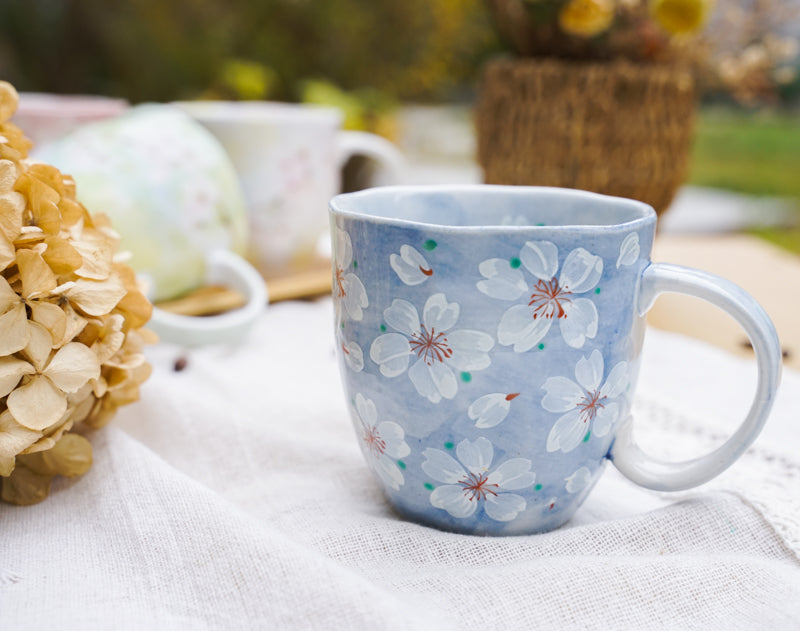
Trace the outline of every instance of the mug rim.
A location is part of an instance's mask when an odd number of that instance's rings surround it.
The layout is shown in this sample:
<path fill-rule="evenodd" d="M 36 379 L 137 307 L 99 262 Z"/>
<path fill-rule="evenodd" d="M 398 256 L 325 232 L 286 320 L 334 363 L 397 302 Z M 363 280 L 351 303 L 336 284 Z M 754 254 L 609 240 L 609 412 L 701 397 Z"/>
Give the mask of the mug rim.
<path fill-rule="evenodd" d="M 433 185 L 398 185 L 374 187 L 354 192 L 335 195 L 328 204 L 331 214 L 373 223 L 402 227 L 423 227 L 447 233 L 499 232 L 504 233 L 539 231 L 555 231 L 592 230 L 606 232 L 627 231 L 655 223 L 657 218 L 655 210 L 648 204 L 634 199 L 607 195 L 576 189 L 557 187 L 485 184 L 437 184 Z M 488 223 L 479 225 L 453 225 L 369 214 L 344 207 L 344 203 L 361 198 L 365 199 L 396 194 L 425 194 L 438 193 L 469 194 L 479 192 L 491 195 L 529 196 L 556 195 L 599 202 L 604 205 L 628 206 L 637 215 L 631 219 L 607 224 L 569 223 L 558 225 L 509 225 Z"/>

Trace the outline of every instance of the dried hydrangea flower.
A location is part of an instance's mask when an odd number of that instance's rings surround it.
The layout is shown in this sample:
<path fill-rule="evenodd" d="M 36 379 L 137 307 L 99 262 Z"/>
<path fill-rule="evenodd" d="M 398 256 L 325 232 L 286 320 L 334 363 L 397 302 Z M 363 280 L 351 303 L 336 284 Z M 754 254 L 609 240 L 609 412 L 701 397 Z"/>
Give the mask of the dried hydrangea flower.
<path fill-rule="evenodd" d="M 153 334 L 142 328 L 149 319 L 153 308 L 140 289 L 133 270 L 122 262 L 117 252 L 119 238 L 104 215 L 92 216 L 77 200 L 74 180 L 50 165 L 35 163 L 26 158 L 30 143 L 10 120 L 17 106 L 18 95 L 11 85 L 0 81 L 0 498 L 16 504 L 32 504 L 47 497 L 53 477 L 82 475 L 92 465 L 91 443 L 76 431 L 104 426 L 120 406 L 138 400 L 140 386 L 152 373 L 143 353 L 144 343 L 155 341 Z"/>

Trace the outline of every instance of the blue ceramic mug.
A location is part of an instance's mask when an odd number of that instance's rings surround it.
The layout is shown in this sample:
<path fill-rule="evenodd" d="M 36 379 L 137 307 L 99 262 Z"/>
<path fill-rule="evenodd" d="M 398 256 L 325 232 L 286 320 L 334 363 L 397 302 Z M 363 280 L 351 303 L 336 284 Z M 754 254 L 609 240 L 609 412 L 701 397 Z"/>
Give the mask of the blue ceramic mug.
<path fill-rule="evenodd" d="M 404 518 L 456 532 L 497 535 L 535 533 L 558 527 L 570 518 L 596 483 L 607 459 L 637 484 L 657 490 L 682 490 L 708 481 L 733 463 L 755 439 L 771 408 L 780 375 L 780 348 L 774 328 L 762 308 L 738 286 L 708 273 L 649 261 L 656 225 L 654 209 L 640 202 L 565 189 L 477 185 L 450 187 L 384 187 L 334 197 L 330 204 L 333 247 L 333 289 L 341 373 L 360 447 L 389 501 Z M 706 299 L 737 318 L 749 336 L 757 356 L 758 384 L 755 399 L 744 421 L 729 440 L 708 456 L 681 463 L 663 463 L 644 454 L 632 439 L 631 409 L 648 309 L 661 292 L 680 292 Z"/>

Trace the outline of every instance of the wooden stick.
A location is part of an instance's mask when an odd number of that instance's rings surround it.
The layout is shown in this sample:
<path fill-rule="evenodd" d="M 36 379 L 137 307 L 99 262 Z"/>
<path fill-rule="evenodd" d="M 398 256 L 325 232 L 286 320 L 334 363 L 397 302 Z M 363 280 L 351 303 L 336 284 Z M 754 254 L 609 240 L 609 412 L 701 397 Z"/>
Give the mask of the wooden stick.
<path fill-rule="evenodd" d="M 179 315 L 196 316 L 204 316 L 213 315 L 240 308 L 246 304 L 245 296 L 236 290 L 228 287 L 217 285 L 209 285 L 190 292 L 185 295 L 175 299 L 158 303 L 155 305 L 162 309 Z"/>
<path fill-rule="evenodd" d="M 267 283 L 269 302 L 273 303 L 287 300 L 306 299 L 322 296 L 330 293 L 332 285 L 331 270 L 329 266 L 278 278 L 268 279 Z"/>
<path fill-rule="evenodd" d="M 235 289 L 220 285 L 208 285 L 192 291 L 178 298 L 157 303 L 158 307 L 175 314 L 193 316 L 204 316 L 213 315 L 240 308 L 246 304 L 246 297 Z M 313 298 L 329 294 L 331 290 L 331 272 L 329 266 L 283 277 L 267 280 L 269 302 L 274 303 L 282 301 Z"/>

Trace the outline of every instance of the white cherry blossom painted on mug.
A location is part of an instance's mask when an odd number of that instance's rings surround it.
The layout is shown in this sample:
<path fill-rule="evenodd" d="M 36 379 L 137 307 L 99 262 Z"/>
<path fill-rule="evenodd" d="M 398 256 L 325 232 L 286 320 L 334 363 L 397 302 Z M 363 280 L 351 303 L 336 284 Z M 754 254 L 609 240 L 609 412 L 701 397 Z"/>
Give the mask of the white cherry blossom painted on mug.
<path fill-rule="evenodd" d="M 383 482 L 392 489 L 398 490 L 405 482 L 401 469 L 406 466 L 400 459 L 409 455 L 411 450 L 405 439 L 404 431 L 400 425 L 391 421 L 378 422 L 378 416 L 376 407 L 372 400 L 367 399 L 358 393 L 355 398 L 355 405 L 358 422 L 356 425 L 362 450 L 370 467 Z"/>
<path fill-rule="evenodd" d="M 488 517 L 495 521 L 506 522 L 514 520 L 527 506 L 527 502 L 521 495 L 510 492 L 527 488 L 535 483 L 535 473 L 531 470 L 532 462 L 524 458 L 513 458 L 505 461 L 492 470 L 491 466 L 494 455 L 493 445 L 486 437 L 480 437 L 473 441 L 465 439 L 456 446 L 456 459 L 440 449 L 428 448 L 422 453 L 426 460 L 422 465 L 423 471 L 436 481 L 443 484 L 434 488 L 430 496 L 431 504 L 457 518 L 467 518 L 475 514 L 480 506 Z"/>
<path fill-rule="evenodd" d="M 390 259 L 390 265 L 404 284 L 411 286 L 415 286 L 423 283 L 433 275 L 434 271 L 426 259 L 420 252 L 410 245 L 405 244 L 400 247 L 399 254 L 395 253 L 391 254 Z"/>
<path fill-rule="evenodd" d="M 572 474 L 565 479 L 565 487 L 568 493 L 575 494 L 585 489 L 591 481 L 592 477 L 591 473 L 588 467 L 583 466 L 578 469 Z"/>
<path fill-rule="evenodd" d="M 387 324 L 397 332 L 383 334 L 374 340 L 370 349 L 370 358 L 379 365 L 381 374 L 391 379 L 407 372 L 418 394 L 437 404 L 442 398 L 452 399 L 457 395 L 459 378 L 465 381 L 471 380 L 471 372 L 487 368 L 491 363 L 489 352 L 495 344 L 491 336 L 483 332 L 471 330 L 451 330 L 457 323 L 460 311 L 459 303 L 448 302 L 443 292 L 431 296 L 426 300 L 421 320 L 416 307 L 406 300 L 396 299 L 384 312 L 384 318 Z"/>
<path fill-rule="evenodd" d="M 570 251 L 559 270 L 558 247 L 550 241 L 529 241 L 521 248 L 520 255 L 509 260 L 496 258 L 483 261 L 478 268 L 485 280 L 477 282 L 477 288 L 489 297 L 501 300 L 516 301 L 525 296 L 525 302 L 510 307 L 503 315 L 498 326 L 497 337 L 500 345 L 513 346 L 514 352 L 526 352 L 538 344 L 547 334 L 554 323 L 558 321 L 563 339 L 572 348 L 582 348 L 587 338 L 595 338 L 598 328 L 598 311 L 590 299 L 577 296 L 595 290 L 603 271 L 603 260 L 580 247 Z M 534 276 L 535 282 L 530 285 L 522 269 Z"/>
<path fill-rule="evenodd" d="M 366 289 L 354 270 L 357 265 L 353 258 L 353 251 L 350 236 L 346 231 L 337 228 L 335 237 L 333 275 L 333 294 L 335 307 L 339 310 L 343 309 L 345 314 L 354 321 L 359 321 L 363 319 L 363 310 L 369 306 L 369 302 Z"/>
<path fill-rule="evenodd" d="M 493 393 L 485 395 L 474 401 L 469 407 L 467 412 L 470 419 L 475 421 L 475 427 L 485 429 L 491 428 L 500 424 L 507 416 L 510 410 L 511 402 L 520 395 L 518 393 Z"/>
<path fill-rule="evenodd" d="M 620 250 L 616 265 L 617 269 L 624 265 L 627 266 L 631 265 L 638 260 L 640 253 L 639 237 L 637 233 L 633 232 L 628 234 L 623 240 L 620 246 Z"/>
<path fill-rule="evenodd" d="M 589 440 L 591 433 L 601 437 L 607 435 L 621 415 L 624 402 L 615 400 L 627 390 L 629 382 L 628 363 L 623 361 L 616 364 L 604 382 L 604 362 L 601 352 L 595 349 L 588 358 L 584 357 L 578 360 L 575 369 L 576 382 L 563 376 L 549 377 L 542 387 L 546 392 L 541 403 L 542 407 L 549 412 L 562 413 L 549 433 L 547 444 L 547 452 L 561 451 L 565 453 L 572 451 L 581 443 Z"/>

